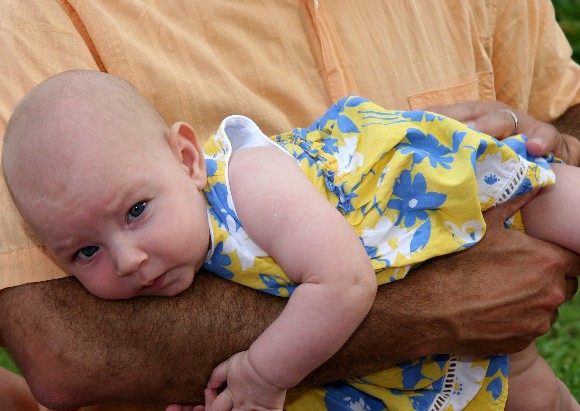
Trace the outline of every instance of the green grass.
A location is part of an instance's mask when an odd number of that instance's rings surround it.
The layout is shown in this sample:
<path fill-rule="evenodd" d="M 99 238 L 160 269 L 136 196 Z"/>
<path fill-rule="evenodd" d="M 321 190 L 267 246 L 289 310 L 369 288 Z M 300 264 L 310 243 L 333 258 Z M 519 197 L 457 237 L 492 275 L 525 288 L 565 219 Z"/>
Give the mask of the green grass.
<path fill-rule="evenodd" d="M 0 348 L 0 367 L 10 370 L 14 372 L 19 373 L 19 371 L 16 366 L 13 362 L 6 350 L 2 348 Z"/>
<path fill-rule="evenodd" d="M 548 334 L 538 339 L 538 348 L 541 354 L 550 364 L 556 373 L 568 386 L 576 398 L 580 400 L 580 295 L 576 295 L 573 300 L 561 307 L 559 319 Z M 573 48 L 575 61 L 580 62 L 580 0 L 553 0 L 558 20 Z M 0 366 L 18 373 L 18 371 L 8 354 L 0 348 Z"/>
<path fill-rule="evenodd" d="M 561 306 L 559 311 L 560 315 L 558 320 L 552 327 L 548 334 L 539 338 L 537 341 L 538 350 L 551 366 L 557 376 L 566 383 L 573 395 L 580 401 L 580 296 L 578 293 L 571 301 Z"/>
<path fill-rule="evenodd" d="M 572 47 L 574 53 L 574 57 L 577 62 L 580 62 L 580 0 L 551 0 L 556 10 L 556 15 L 557 19 Z"/>

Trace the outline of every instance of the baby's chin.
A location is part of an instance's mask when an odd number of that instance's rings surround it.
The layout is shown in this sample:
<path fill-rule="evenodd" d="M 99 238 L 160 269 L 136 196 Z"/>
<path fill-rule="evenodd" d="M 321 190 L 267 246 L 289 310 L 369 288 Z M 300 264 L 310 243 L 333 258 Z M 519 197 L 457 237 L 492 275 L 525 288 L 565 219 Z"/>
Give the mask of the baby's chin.
<path fill-rule="evenodd" d="M 193 278 L 185 278 L 181 276 L 176 279 L 171 280 L 166 283 L 160 284 L 158 285 L 162 285 L 157 287 L 155 283 L 153 287 L 147 287 L 143 289 L 138 292 L 137 296 L 151 296 L 172 297 L 176 296 L 184 292 L 191 286 Z M 166 279 L 160 278 L 159 281 L 162 281 Z"/>

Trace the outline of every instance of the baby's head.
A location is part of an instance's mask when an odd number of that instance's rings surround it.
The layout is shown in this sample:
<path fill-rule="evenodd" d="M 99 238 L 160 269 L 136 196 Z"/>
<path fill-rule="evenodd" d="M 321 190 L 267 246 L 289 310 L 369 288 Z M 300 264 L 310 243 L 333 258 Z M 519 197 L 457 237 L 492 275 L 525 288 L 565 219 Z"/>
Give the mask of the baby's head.
<path fill-rule="evenodd" d="M 168 127 L 159 113 L 131 84 L 117 77 L 95 71 L 70 71 L 50 78 L 35 88 L 19 103 L 8 124 L 2 151 L 2 165 L 8 188 L 19 211 L 32 230 L 53 254 L 64 269 L 78 278 L 89 291 L 103 298 L 118 299 L 142 295 L 175 295 L 190 286 L 194 273 L 202 266 L 208 248 L 209 234 L 203 190 L 206 183 L 205 163 L 199 140 L 190 125 L 180 122 Z"/>

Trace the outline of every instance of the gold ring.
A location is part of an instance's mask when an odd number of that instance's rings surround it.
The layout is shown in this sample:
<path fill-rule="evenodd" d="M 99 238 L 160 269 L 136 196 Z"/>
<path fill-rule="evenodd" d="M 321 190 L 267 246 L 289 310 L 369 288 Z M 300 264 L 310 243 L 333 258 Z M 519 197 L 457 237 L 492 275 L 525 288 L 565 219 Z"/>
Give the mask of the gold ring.
<path fill-rule="evenodd" d="M 509 115 L 510 115 L 514 122 L 514 126 L 511 136 L 517 134 L 518 126 L 519 122 L 516 113 L 511 110 L 507 108 L 502 108 L 498 110 Z"/>

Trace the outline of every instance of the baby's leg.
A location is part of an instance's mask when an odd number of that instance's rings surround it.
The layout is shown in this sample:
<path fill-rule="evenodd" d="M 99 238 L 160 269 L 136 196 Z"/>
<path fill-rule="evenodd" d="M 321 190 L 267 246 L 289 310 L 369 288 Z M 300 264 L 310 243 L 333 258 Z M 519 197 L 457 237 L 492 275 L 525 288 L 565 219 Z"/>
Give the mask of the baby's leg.
<path fill-rule="evenodd" d="M 538 355 L 535 344 L 531 344 L 528 348 L 518 353 L 510 355 L 509 386 L 508 397 L 505 410 L 510 411 L 580 411 L 580 406 L 568 389 L 555 375 L 544 359 Z"/>
<path fill-rule="evenodd" d="M 561 164 L 552 164 L 553 168 L 556 174 L 556 185 L 544 188 L 536 197 L 523 207 L 522 214 L 525 229 L 528 234 L 534 237 L 561 245 L 580 254 L 580 208 L 577 204 L 580 204 L 580 168 Z"/>

